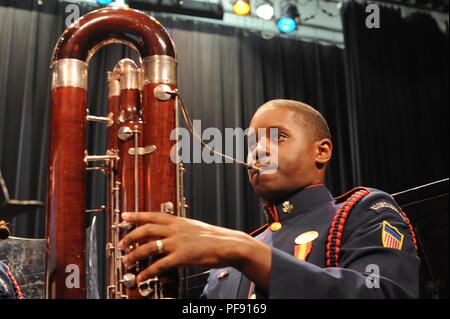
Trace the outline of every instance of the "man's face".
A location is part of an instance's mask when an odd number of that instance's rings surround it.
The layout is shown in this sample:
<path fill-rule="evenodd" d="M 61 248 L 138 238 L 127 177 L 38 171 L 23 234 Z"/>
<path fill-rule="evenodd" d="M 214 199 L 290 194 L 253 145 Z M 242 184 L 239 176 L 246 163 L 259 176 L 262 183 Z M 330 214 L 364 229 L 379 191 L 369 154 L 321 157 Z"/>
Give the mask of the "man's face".
<path fill-rule="evenodd" d="M 249 131 L 257 133 L 256 140 L 256 144 L 249 142 L 249 152 L 247 162 L 263 166 L 272 164 L 276 162 L 278 168 L 270 172 L 258 172 L 255 170 L 249 170 L 249 178 L 256 194 L 267 200 L 277 200 L 286 197 L 311 184 L 314 180 L 316 173 L 314 144 L 309 136 L 295 119 L 295 112 L 291 110 L 280 107 L 274 108 L 269 107 L 258 110 L 253 117 L 251 122 Z M 269 128 L 274 128 L 278 129 L 278 135 L 270 139 Z M 258 136 L 258 129 L 267 129 L 267 136 Z M 257 154 L 258 149 L 266 152 L 267 158 L 261 158 Z M 250 132 L 248 140 L 252 140 L 251 136 Z M 273 144 L 278 142 L 278 148 Z"/>

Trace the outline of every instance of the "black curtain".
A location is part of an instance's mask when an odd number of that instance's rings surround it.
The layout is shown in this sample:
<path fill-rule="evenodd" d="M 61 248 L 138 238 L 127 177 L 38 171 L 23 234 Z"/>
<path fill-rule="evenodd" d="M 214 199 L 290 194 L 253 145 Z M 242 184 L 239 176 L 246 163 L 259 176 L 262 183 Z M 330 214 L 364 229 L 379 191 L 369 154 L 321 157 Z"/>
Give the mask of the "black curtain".
<path fill-rule="evenodd" d="M 448 107 L 449 103 L 448 54 L 448 32 L 441 31 L 433 18 L 426 14 L 417 13 L 406 18 L 402 18 L 400 9 L 380 7 L 380 29 L 365 28 L 365 20 L 368 15 L 365 11 L 366 4 L 350 2 L 343 6 L 342 15 L 346 52 L 348 79 L 349 112 L 352 116 L 351 126 L 355 134 L 351 134 L 355 158 L 351 159 L 358 183 L 382 189 L 388 192 L 394 192 L 448 177 Z"/>

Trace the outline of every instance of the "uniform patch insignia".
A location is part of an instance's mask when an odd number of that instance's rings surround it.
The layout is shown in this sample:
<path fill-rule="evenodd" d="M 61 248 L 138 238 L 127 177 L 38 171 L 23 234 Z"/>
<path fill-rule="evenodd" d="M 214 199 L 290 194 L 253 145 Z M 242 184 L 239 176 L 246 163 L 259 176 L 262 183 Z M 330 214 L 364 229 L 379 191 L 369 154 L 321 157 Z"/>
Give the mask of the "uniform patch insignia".
<path fill-rule="evenodd" d="M 405 218 L 395 205 L 388 201 L 380 201 L 371 205 L 369 208 L 377 212 L 382 209 L 389 209 L 394 211 L 395 212 L 406 222 Z"/>
<path fill-rule="evenodd" d="M 371 205 L 370 208 L 376 211 L 377 211 L 383 208 L 387 208 L 391 209 L 400 214 L 400 213 L 396 207 L 391 203 L 387 201 L 380 201 Z"/>
<path fill-rule="evenodd" d="M 316 231 L 309 231 L 304 233 L 303 233 L 297 237 L 296 237 L 295 241 L 294 256 L 300 260 L 301 260 L 305 261 L 309 254 L 310 254 L 312 247 L 312 243 L 317 237 L 318 239 L 319 233 Z"/>
<path fill-rule="evenodd" d="M 383 246 L 387 248 L 391 248 L 401 250 L 403 242 L 404 236 L 398 229 L 390 224 L 386 221 L 383 221 L 382 230 L 382 240 Z"/>

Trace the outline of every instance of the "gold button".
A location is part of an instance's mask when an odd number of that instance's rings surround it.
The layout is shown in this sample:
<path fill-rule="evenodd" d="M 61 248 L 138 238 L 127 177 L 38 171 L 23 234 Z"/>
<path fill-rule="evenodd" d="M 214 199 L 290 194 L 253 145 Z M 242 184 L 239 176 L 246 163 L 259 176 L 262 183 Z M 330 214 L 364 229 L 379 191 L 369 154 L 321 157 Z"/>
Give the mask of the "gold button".
<path fill-rule="evenodd" d="M 282 227 L 281 223 L 277 222 L 275 222 L 270 225 L 270 229 L 273 231 L 277 231 L 281 229 Z"/>

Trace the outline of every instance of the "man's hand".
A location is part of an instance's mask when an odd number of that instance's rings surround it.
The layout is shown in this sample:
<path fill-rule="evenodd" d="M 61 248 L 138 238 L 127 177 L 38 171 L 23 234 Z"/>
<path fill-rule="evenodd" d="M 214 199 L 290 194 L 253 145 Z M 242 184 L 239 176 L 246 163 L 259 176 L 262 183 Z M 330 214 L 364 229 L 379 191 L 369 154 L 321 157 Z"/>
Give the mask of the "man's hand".
<path fill-rule="evenodd" d="M 271 248 L 245 233 L 211 225 L 192 219 L 182 218 L 159 212 L 139 212 L 137 213 L 122 213 L 122 219 L 130 223 L 140 225 L 124 237 L 119 244 L 120 249 L 139 243 L 138 247 L 127 254 L 123 259 L 124 264 L 129 265 L 150 256 L 159 256 L 156 240 L 160 239 L 163 243 L 163 252 L 160 259 L 155 261 L 138 275 L 137 281 L 141 282 L 171 268 L 185 266 L 206 266 L 216 268 L 231 266 L 241 271 L 263 289 L 267 289 L 268 285 L 271 262 Z"/>

